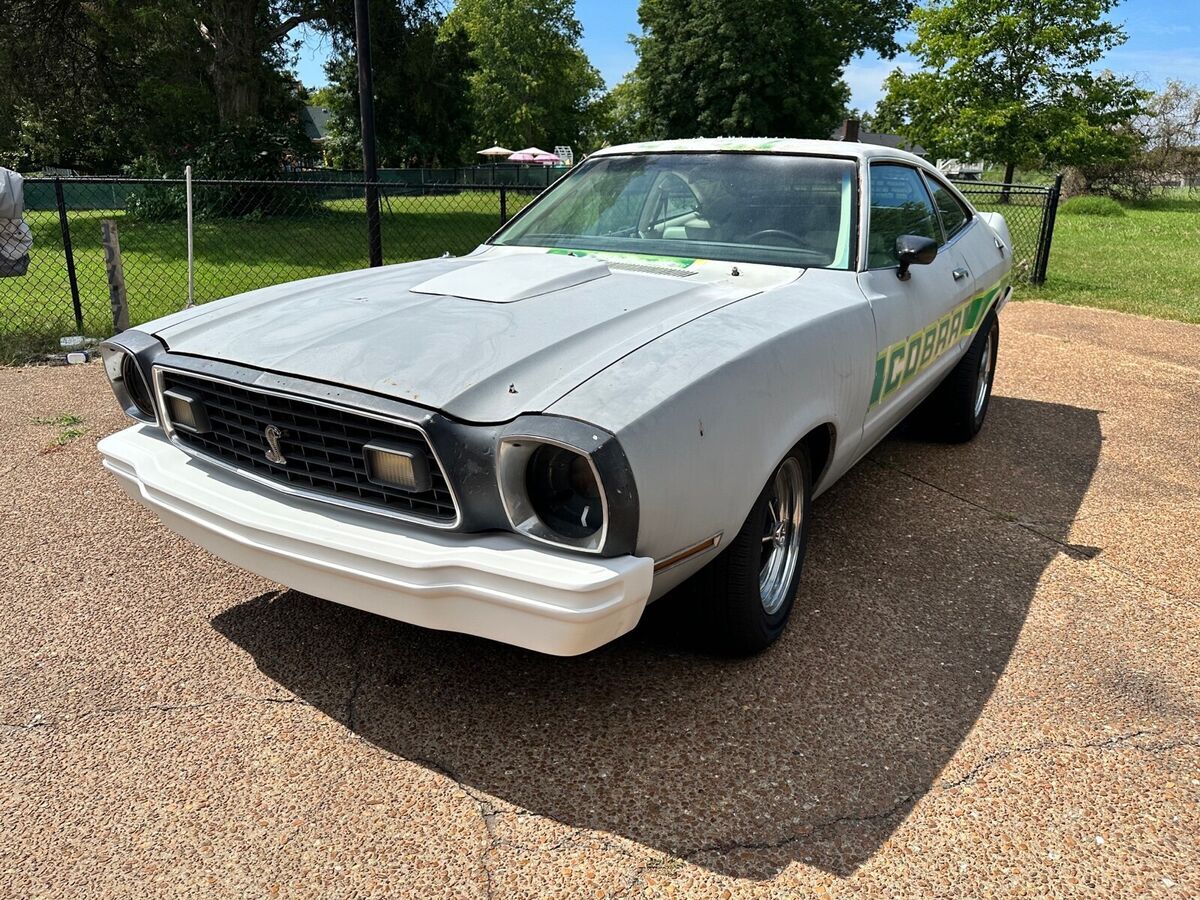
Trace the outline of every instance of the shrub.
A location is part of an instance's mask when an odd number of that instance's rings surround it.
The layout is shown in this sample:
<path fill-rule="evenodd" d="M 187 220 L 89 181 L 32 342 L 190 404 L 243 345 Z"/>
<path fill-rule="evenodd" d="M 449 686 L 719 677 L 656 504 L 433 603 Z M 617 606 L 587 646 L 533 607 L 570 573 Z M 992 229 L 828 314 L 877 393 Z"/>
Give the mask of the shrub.
<path fill-rule="evenodd" d="M 1109 197 L 1089 195 L 1074 196 L 1063 202 L 1059 208 L 1060 213 L 1066 215 L 1081 215 L 1111 217 L 1125 216 L 1126 212 L 1119 202 Z"/>

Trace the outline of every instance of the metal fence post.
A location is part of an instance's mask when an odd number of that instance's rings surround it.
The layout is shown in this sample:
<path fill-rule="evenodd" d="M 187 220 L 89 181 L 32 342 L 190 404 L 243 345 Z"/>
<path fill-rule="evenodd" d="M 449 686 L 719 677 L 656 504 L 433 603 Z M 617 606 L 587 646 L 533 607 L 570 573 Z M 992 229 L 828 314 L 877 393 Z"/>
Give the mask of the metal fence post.
<path fill-rule="evenodd" d="M 354 0 L 355 34 L 363 158 L 364 167 L 366 216 L 367 220 L 369 266 L 376 267 L 382 266 L 382 252 L 375 124 L 374 117 L 369 12 L 369 0 Z"/>
<path fill-rule="evenodd" d="M 186 192 L 186 219 L 187 255 L 187 298 L 185 308 L 191 308 L 194 304 L 194 218 L 192 172 L 192 166 L 188 164 L 185 168 Z"/>
<path fill-rule="evenodd" d="M 56 177 L 54 181 L 56 202 L 59 218 L 69 283 L 72 299 L 75 322 L 78 333 L 83 334 L 83 319 L 70 232 L 61 178 Z"/>
<path fill-rule="evenodd" d="M 1037 255 L 1033 274 L 1031 279 L 1034 284 L 1043 284 L 1046 278 L 1050 251 L 1056 219 L 1057 208 L 1059 204 L 1063 177 L 1061 173 L 1056 176 L 1054 184 L 1047 196 L 1047 206 L 1044 212 L 1041 230 L 1039 235 Z"/>
<path fill-rule="evenodd" d="M 507 221 L 507 196 L 506 185 L 502 183 L 499 187 L 500 225 L 503 226 Z"/>

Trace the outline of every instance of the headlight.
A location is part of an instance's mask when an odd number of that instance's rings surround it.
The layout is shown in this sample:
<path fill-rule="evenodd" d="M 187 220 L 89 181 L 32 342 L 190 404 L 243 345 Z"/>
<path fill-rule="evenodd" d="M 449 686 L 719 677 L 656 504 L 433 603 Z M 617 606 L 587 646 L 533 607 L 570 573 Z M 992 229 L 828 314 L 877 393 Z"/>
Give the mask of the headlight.
<path fill-rule="evenodd" d="M 604 545 L 608 521 L 607 502 L 600 476 L 592 457 L 578 448 L 541 437 L 513 436 L 502 439 L 498 452 L 500 489 L 506 512 L 512 526 L 516 531 L 546 542 L 598 553 Z"/>
<path fill-rule="evenodd" d="M 101 350 L 107 375 L 117 400 L 128 415 L 137 420 L 152 423 L 157 421 L 155 409 L 150 390 L 133 354 L 122 348 L 106 344 L 101 346 Z"/>

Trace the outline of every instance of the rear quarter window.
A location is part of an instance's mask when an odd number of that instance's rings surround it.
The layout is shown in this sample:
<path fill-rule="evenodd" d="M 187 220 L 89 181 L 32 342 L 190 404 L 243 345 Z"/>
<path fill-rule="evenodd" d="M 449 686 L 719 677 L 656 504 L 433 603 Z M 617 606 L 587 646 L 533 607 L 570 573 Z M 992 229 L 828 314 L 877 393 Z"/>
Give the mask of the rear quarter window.
<path fill-rule="evenodd" d="M 968 222 L 972 215 L 969 209 L 962 204 L 949 189 L 935 178 L 929 177 L 929 182 L 934 202 L 939 212 L 947 240 L 963 228 Z"/>

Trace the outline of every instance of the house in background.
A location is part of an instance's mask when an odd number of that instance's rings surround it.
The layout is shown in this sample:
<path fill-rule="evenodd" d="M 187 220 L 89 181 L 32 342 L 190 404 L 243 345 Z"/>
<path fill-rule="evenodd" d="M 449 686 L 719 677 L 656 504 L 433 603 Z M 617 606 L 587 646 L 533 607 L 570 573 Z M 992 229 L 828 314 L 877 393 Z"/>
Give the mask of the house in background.
<path fill-rule="evenodd" d="M 328 130 L 331 114 L 327 108 L 318 106 L 306 105 L 301 114 L 301 123 L 306 134 L 313 144 L 313 152 L 311 157 L 301 161 L 303 165 L 315 168 L 328 167 L 329 163 L 327 158 L 325 146 L 328 138 Z"/>
<path fill-rule="evenodd" d="M 928 158 L 928 153 L 922 146 L 909 142 L 904 136 L 866 131 L 861 128 L 859 120 L 855 119 L 848 119 L 830 135 L 830 139 L 835 140 L 853 141 L 907 151 L 923 158 Z"/>

